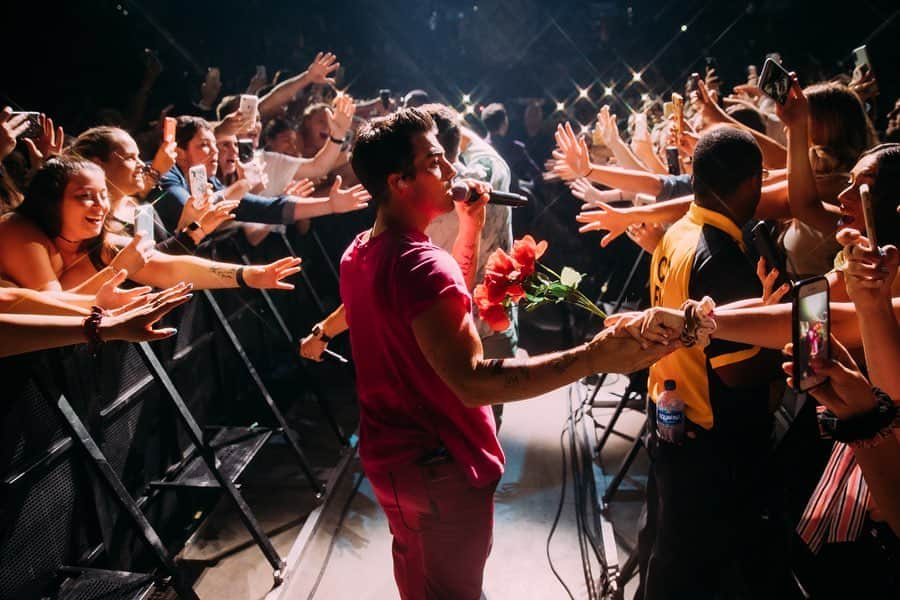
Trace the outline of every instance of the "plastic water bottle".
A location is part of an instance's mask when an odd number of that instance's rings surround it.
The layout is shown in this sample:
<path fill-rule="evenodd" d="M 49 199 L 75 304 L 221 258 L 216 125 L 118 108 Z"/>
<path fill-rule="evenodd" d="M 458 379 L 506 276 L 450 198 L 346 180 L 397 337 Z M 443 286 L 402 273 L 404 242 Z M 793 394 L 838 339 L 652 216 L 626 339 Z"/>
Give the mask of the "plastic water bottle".
<path fill-rule="evenodd" d="M 676 381 L 667 379 L 664 383 L 665 390 L 658 398 L 656 404 L 656 421 L 658 438 L 673 444 L 681 444 L 684 438 L 685 423 L 684 410 L 684 403 L 676 391 Z"/>

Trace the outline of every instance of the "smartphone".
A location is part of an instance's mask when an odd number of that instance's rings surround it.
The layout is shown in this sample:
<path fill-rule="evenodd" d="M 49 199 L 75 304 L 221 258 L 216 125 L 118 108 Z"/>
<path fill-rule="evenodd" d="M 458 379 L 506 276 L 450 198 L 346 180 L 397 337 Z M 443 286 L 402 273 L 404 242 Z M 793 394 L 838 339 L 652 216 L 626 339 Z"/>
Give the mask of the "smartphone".
<path fill-rule="evenodd" d="M 670 175 L 679 175 L 681 171 L 678 152 L 678 148 L 674 146 L 668 146 L 666 149 L 666 154 L 667 170 Z"/>
<path fill-rule="evenodd" d="M 238 145 L 238 158 L 241 163 L 248 163 L 253 159 L 254 153 L 253 140 L 249 139 L 239 139 L 237 143 Z"/>
<path fill-rule="evenodd" d="M 257 119 L 258 104 L 259 100 L 258 96 L 246 94 L 240 95 L 239 112 L 248 120 L 252 123 L 255 123 Z"/>
<path fill-rule="evenodd" d="M 144 240 L 154 240 L 154 208 L 150 205 L 140 205 L 135 208 L 134 215 L 134 228 L 135 234 L 141 234 Z"/>
<path fill-rule="evenodd" d="M 865 234 L 871 244 L 873 249 L 878 247 L 878 242 L 877 237 L 875 220 L 870 189 L 868 184 L 861 184 L 859 190 L 866 230 Z"/>
<path fill-rule="evenodd" d="M 873 73 L 871 64 L 866 45 L 863 45 L 853 50 L 855 67 L 862 67 L 863 74 L 869 73 Z"/>
<path fill-rule="evenodd" d="M 171 117 L 165 117 L 163 125 L 163 140 L 165 143 L 169 143 L 175 140 L 176 131 L 176 127 L 177 123 L 175 118 Z"/>
<path fill-rule="evenodd" d="M 783 68 L 780 64 L 771 58 L 767 58 L 759 77 L 758 86 L 762 92 L 774 99 L 778 103 L 783 105 L 787 99 L 791 85 L 789 72 Z"/>
<path fill-rule="evenodd" d="M 189 169 L 189 189 L 194 203 L 194 207 L 201 210 L 206 204 L 208 200 L 208 187 L 206 167 L 203 165 L 195 165 Z"/>
<path fill-rule="evenodd" d="M 812 358 L 828 359 L 830 355 L 830 313 L 828 280 L 820 276 L 801 281 L 796 284 L 794 293 L 792 317 L 793 333 L 793 379 L 795 392 L 804 392 L 814 388 L 825 382 L 826 377 L 812 372 L 809 367 Z"/>
<path fill-rule="evenodd" d="M 676 140 L 680 141 L 682 135 L 684 102 L 683 96 L 677 93 L 673 92 L 672 97 L 673 114 L 675 118 L 674 126 L 675 130 Z"/>
<path fill-rule="evenodd" d="M 787 275 L 785 258 L 783 253 L 779 249 L 773 238 L 768 225 L 765 221 L 760 221 L 751 229 L 753 244 L 758 254 L 765 259 L 767 269 L 777 269 L 779 273 L 774 285 L 774 289 L 778 289 L 782 285 L 786 283 L 791 284 L 790 280 Z"/>
<path fill-rule="evenodd" d="M 42 137 L 43 133 L 42 116 L 41 112 L 27 111 L 16 111 L 11 113 L 11 118 L 15 117 L 18 115 L 27 115 L 28 128 L 18 136 L 21 138 L 38 139 Z"/>

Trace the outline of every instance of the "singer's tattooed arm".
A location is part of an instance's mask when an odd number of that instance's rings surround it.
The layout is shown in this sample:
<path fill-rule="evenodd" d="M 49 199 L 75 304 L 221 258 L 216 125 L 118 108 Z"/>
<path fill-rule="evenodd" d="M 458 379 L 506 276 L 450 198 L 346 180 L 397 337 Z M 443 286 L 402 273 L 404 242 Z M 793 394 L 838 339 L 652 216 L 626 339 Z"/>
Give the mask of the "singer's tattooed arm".
<path fill-rule="evenodd" d="M 477 406 L 514 401 L 538 396 L 595 372 L 628 373 L 646 367 L 678 347 L 678 343 L 671 343 L 667 346 L 652 343 L 648 349 L 641 349 L 640 344 L 631 338 L 615 337 L 612 330 L 604 330 L 590 342 L 565 351 L 526 358 L 486 360 L 471 316 L 456 299 L 441 299 L 413 320 L 413 331 L 420 349 L 431 367 L 466 406 Z"/>
<path fill-rule="evenodd" d="M 480 242 L 480 231 L 473 234 L 468 234 L 461 231 L 458 235 L 454 243 L 452 254 L 462 270 L 467 289 L 473 290 L 475 285 L 475 277 L 477 269 L 477 258 Z"/>

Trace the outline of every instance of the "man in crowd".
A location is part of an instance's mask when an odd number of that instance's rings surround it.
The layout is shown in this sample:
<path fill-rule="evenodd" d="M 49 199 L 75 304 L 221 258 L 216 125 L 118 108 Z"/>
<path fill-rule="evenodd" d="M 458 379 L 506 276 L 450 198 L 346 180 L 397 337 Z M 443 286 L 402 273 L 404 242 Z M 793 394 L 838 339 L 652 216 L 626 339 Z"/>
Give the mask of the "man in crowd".
<path fill-rule="evenodd" d="M 351 161 L 355 173 L 371 195 L 378 212 L 373 228 L 357 236 L 342 258 L 340 282 L 356 367 L 360 410 L 360 458 L 366 474 L 388 519 L 393 536 L 394 571 L 401 598 L 443 597 L 479 599 L 484 566 L 491 544 L 493 493 L 503 469 L 504 456 L 498 442 L 489 405 L 534 397 L 596 371 L 628 372 L 647 366 L 679 345 L 642 344 L 601 331 L 591 342 L 567 351 L 524 359 L 485 360 L 470 310 L 472 301 L 465 282 L 475 268 L 489 187 L 479 182 L 468 182 L 480 196 L 477 202 L 455 204 L 460 227 L 452 256 L 430 242 L 424 231 L 436 217 L 454 210 L 449 184 L 456 174 L 436 136 L 432 119 L 418 109 L 406 109 L 364 126 L 359 133 Z"/>
<path fill-rule="evenodd" d="M 652 469 L 647 496 L 648 533 L 656 529 L 650 552 L 645 543 L 640 551 L 645 563 L 642 568 L 643 599 L 713 598 L 740 589 L 749 597 L 768 597 L 771 582 L 778 577 L 763 550 L 764 535 L 762 477 L 769 450 L 771 420 L 768 404 L 768 382 L 778 377 L 779 353 L 715 339 L 705 350 L 694 346 L 667 356 L 651 367 L 649 379 Z M 694 153 L 694 201 L 686 215 L 668 230 L 652 256 L 650 289 L 653 305 L 678 309 L 688 299 L 709 296 L 718 304 L 761 296 L 761 287 L 751 263 L 745 255 L 741 227 L 752 218 L 761 194 L 762 155 L 752 135 L 724 125 L 701 136 Z M 674 380 L 685 405 L 685 437 L 678 445 L 657 437 L 655 407 L 666 380 Z"/>
<path fill-rule="evenodd" d="M 340 180 L 331 189 L 328 198 L 302 198 L 290 196 L 267 197 L 249 193 L 254 182 L 239 180 L 227 188 L 215 175 L 218 169 L 219 154 L 216 137 L 208 122 L 198 117 L 178 116 L 175 136 L 177 157 L 175 167 L 161 176 L 157 186 L 149 196 L 167 229 L 171 231 L 176 230 L 183 206 L 190 197 L 188 174 L 191 167 L 202 165 L 206 168 L 207 178 L 213 192 L 222 192 L 227 199 L 240 199 L 241 203 L 234 213 L 238 221 L 273 224 L 289 224 L 301 219 L 336 213 L 342 213 L 365 208 L 368 196 L 359 185 L 346 189 L 339 189 Z"/>

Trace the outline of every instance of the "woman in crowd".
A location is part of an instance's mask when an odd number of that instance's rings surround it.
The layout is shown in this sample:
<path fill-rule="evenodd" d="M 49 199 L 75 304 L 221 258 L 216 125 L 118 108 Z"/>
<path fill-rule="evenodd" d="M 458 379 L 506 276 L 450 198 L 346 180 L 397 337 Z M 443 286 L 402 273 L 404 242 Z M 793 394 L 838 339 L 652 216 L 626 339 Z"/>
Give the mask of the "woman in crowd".
<path fill-rule="evenodd" d="M 89 129 L 78 136 L 68 152 L 74 156 L 92 161 L 99 165 L 105 173 L 110 205 L 107 227 L 108 232 L 132 236 L 137 199 L 146 194 L 156 183 L 160 174 L 169 170 L 175 163 L 175 142 L 162 143 L 152 164 L 148 168 L 141 160 L 136 142 L 125 130 L 114 127 L 102 126 Z M 173 255 L 192 253 L 203 239 L 223 223 L 233 219 L 231 212 L 240 202 L 224 200 L 217 203 L 208 202 L 199 207 L 193 202 L 187 202 L 183 208 L 178 230 L 172 235 L 165 231 L 159 218 L 154 215 L 156 245 L 157 250 Z M 145 198 L 151 205 L 153 198 Z M 187 226 L 196 222 L 195 228 Z"/>
<path fill-rule="evenodd" d="M 300 271 L 300 259 L 286 258 L 264 266 L 242 266 L 215 262 L 191 256 L 173 256 L 153 250 L 151 241 L 108 234 L 104 227 L 110 210 L 105 173 L 96 163 L 72 157 L 62 157 L 48 162 L 34 175 L 22 204 L 0 223 L 0 274 L 20 286 L 40 290 L 68 290 L 89 294 L 95 293 L 107 278 L 102 273 L 106 266 L 127 270 L 131 280 L 157 287 L 168 287 L 182 281 L 191 282 L 197 289 L 246 287 L 288 289 L 294 287 L 281 279 Z"/>

